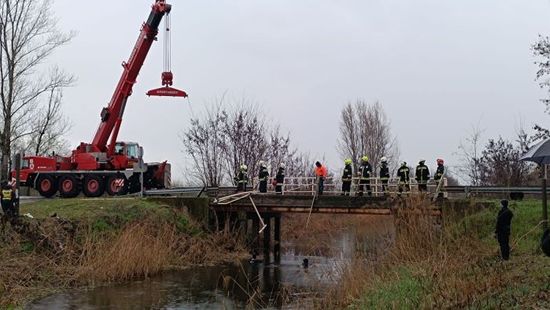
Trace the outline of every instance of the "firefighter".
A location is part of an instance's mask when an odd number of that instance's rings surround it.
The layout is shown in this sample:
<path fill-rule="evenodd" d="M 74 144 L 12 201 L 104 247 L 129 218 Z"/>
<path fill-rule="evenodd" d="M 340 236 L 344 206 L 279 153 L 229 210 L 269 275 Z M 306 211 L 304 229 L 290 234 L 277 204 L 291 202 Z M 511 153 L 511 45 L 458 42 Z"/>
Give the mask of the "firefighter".
<path fill-rule="evenodd" d="M 425 164 L 425 160 L 423 159 L 422 158 L 416 168 L 415 178 L 418 184 L 418 190 L 421 192 L 427 191 L 427 183 L 430 177 L 429 169 L 428 168 Z"/>
<path fill-rule="evenodd" d="M 352 180 L 353 173 L 352 170 L 352 161 L 351 159 L 347 159 L 344 161 L 345 165 L 342 176 L 342 194 L 340 195 L 344 195 L 348 196 L 350 195 Z"/>
<path fill-rule="evenodd" d="M 387 194 L 389 178 L 390 178 L 389 169 L 387 159 L 385 156 L 381 158 L 381 164 L 380 168 L 379 175 L 382 185 L 382 190 L 385 196 Z"/>
<path fill-rule="evenodd" d="M 366 155 L 361 158 L 361 166 L 360 166 L 358 175 L 360 176 L 359 189 L 358 196 L 363 196 L 365 188 L 366 188 L 368 196 L 372 195 L 370 184 L 370 178 L 372 171 L 372 167 L 369 162 L 369 159 L 367 155 Z"/>
<path fill-rule="evenodd" d="M 282 194 L 282 188 L 284 183 L 285 173 L 285 164 L 283 163 L 281 163 L 277 172 L 276 177 L 274 181 L 275 188 L 275 192 L 278 194 Z"/>
<path fill-rule="evenodd" d="M 259 192 L 262 193 L 266 193 L 267 191 L 267 186 L 268 182 L 269 174 L 266 163 L 264 161 L 260 161 L 259 166 L 260 164 L 259 177 Z"/>
<path fill-rule="evenodd" d="M 503 260 L 508 260 L 510 252 L 509 242 L 509 238 L 511 230 L 511 221 L 513 217 L 512 211 L 508 209 L 508 200 L 501 200 L 501 209 L 498 213 L 496 223 L 495 234 L 500 246 L 501 254 Z"/>
<path fill-rule="evenodd" d="M 439 188 L 439 192 L 438 197 L 442 198 L 444 195 L 442 189 L 443 191 L 443 184 L 440 185 L 440 182 L 444 181 L 442 179 L 445 173 L 444 160 L 442 159 L 437 159 L 437 166 L 436 171 L 434 175 L 434 179 L 436 183 L 437 188 Z"/>
<path fill-rule="evenodd" d="M 326 167 L 324 167 L 318 160 L 315 164 L 316 168 L 315 169 L 315 174 L 317 178 L 318 183 L 318 195 L 323 195 L 324 187 L 324 182 L 326 178 L 328 173 Z"/>
<path fill-rule="evenodd" d="M 406 162 L 402 162 L 400 167 L 397 172 L 397 175 L 399 179 L 399 192 L 400 196 L 403 191 L 408 192 L 410 189 L 409 183 L 410 181 L 410 170 Z"/>
<path fill-rule="evenodd" d="M 248 176 L 247 167 L 245 164 L 241 164 L 239 171 L 236 177 L 235 176 L 235 181 L 237 184 L 237 192 L 246 191 L 246 189 L 248 182 Z"/>
<path fill-rule="evenodd" d="M 7 181 L 2 181 L 1 184 L 1 202 L 2 210 L 5 216 L 9 219 L 13 218 L 15 215 L 15 204 L 14 206 L 15 198 L 15 194 L 13 188 L 9 185 Z"/>

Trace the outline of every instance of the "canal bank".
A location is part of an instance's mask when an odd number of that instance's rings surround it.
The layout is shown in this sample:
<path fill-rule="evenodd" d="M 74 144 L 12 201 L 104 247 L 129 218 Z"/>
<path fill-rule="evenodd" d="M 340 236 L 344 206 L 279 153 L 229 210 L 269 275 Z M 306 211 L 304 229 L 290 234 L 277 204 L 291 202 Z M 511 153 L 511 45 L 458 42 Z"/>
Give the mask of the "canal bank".
<path fill-rule="evenodd" d="M 458 216 L 445 218 L 441 232 L 435 234 L 432 226 L 426 224 L 425 218 L 405 216 L 401 220 L 401 229 L 386 259 L 374 268 L 360 261 L 356 261 L 349 266 L 337 289 L 330 292 L 324 300 L 319 303 L 319 308 L 379 309 L 397 308 L 402 309 L 546 309 L 550 308 L 550 259 L 540 251 L 541 224 L 540 200 L 512 201 L 510 207 L 514 214 L 512 225 L 510 243 L 512 249 L 510 261 L 502 261 L 499 256 L 499 246 L 494 236 L 494 232 L 499 203 L 495 200 L 482 203 L 489 208 L 468 208 L 474 212 L 454 212 Z"/>
<path fill-rule="evenodd" d="M 247 254 L 243 244 L 231 234 L 220 232 L 210 232 L 198 221 L 193 219 L 187 207 L 177 207 L 159 202 L 132 198 L 115 199 L 66 199 L 44 200 L 20 206 L 22 216 L 17 223 L 2 222 L 0 233 L 0 255 L 2 259 L 0 266 L 0 307 L 22 306 L 39 297 L 48 295 L 58 291 L 78 287 L 94 287 L 117 282 L 146 278 L 162 271 L 180 269 L 198 265 L 215 265 L 243 259 Z M 193 202 L 208 207 L 208 199 Z M 193 210 L 201 209 L 193 206 Z"/>

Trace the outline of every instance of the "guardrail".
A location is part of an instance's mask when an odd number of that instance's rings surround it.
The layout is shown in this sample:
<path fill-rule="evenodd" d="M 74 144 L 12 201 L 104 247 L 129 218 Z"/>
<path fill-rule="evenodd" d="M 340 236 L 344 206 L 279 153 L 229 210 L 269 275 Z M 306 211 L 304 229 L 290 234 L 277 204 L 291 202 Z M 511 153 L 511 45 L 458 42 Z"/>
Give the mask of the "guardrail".
<path fill-rule="evenodd" d="M 513 193 L 536 194 L 542 194 L 541 187 L 532 186 L 516 187 L 480 186 L 446 186 L 446 179 L 443 179 L 444 184 L 441 190 L 445 196 L 450 193 L 471 195 L 482 194 L 508 194 Z M 179 196 L 196 197 L 206 193 L 209 197 L 223 196 L 236 192 L 236 187 L 180 187 L 176 188 L 155 190 L 148 190 L 144 192 L 145 196 Z M 316 178 L 312 177 L 290 177 L 285 179 L 282 195 L 314 195 L 317 190 L 317 185 Z M 398 179 L 394 178 L 390 179 L 388 185 L 388 189 L 385 193 L 382 189 L 382 181 L 378 178 L 370 178 L 372 196 L 382 196 L 385 194 L 394 194 L 399 193 L 399 184 Z M 326 178 L 324 186 L 325 188 L 324 193 L 331 195 L 342 194 L 340 181 L 334 181 L 333 178 Z M 354 178 L 352 182 L 351 195 L 357 195 L 359 183 L 359 178 Z M 410 190 L 405 193 L 419 193 L 418 188 L 418 184 L 414 179 L 409 184 Z M 430 180 L 427 185 L 429 193 L 435 193 L 438 184 L 434 180 Z M 268 193 L 275 193 L 275 188 L 270 179 L 268 183 Z M 256 179 L 255 186 L 249 188 L 249 190 L 258 191 L 258 183 Z M 550 186 L 547 191 L 550 192 Z"/>

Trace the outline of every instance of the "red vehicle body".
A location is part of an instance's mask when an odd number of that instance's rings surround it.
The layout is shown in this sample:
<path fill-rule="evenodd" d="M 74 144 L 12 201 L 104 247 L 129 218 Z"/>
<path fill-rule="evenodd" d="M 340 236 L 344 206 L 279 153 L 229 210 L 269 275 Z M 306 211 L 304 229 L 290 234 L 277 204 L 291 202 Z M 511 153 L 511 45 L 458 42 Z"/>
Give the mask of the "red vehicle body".
<path fill-rule="evenodd" d="M 140 175 L 143 171 L 143 184 L 145 188 L 161 188 L 168 187 L 170 183 L 170 165 L 165 162 L 161 163 L 149 163 L 143 166 L 139 164 L 139 155 L 141 149 L 137 143 L 129 142 L 117 142 L 117 138 L 128 97 L 132 94 L 132 88 L 152 44 L 156 39 L 159 24 L 164 16 L 169 14 L 172 6 L 163 0 L 156 0 L 146 21 L 141 28 L 140 34 L 128 61 L 122 63 L 123 71 L 108 106 L 102 109 L 100 115 L 100 124 L 91 143 L 81 142 L 69 157 L 55 155 L 51 156 L 24 156 L 20 173 L 20 178 L 22 186 L 30 186 L 38 190 L 42 196 L 51 197 L 59 191 L 60 197 L 75 197 L 82 191 L 86 196 L 95 197 L 103 195 L 106 190 L 109 195 L 124 194 L 130 192 L 138 192 L 141 188 Z M 171 87 L 173 76 L 171 72 L 162 72 L 163 87 L 150 91 L 149 95 L 160 95 L 186 97 L 186 93 Z M 11 176 L 15 176 L 14 170 Z"/>

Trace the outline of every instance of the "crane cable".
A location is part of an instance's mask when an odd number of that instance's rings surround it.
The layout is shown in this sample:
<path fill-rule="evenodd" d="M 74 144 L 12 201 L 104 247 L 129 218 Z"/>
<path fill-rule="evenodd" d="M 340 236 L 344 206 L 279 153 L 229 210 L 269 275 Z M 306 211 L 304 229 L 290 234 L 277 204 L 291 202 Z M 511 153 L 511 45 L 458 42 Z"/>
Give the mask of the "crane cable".
<path fill-rule="evenodd" d="M 164 72 L 170 72 L 171 70 L 171 34 L 170 30 L 171 26 L 170 14 L 166 12 L 165 23 L 164 39 L 164 43 L 163 50 L 164 48 L 163 60 Z"/>

